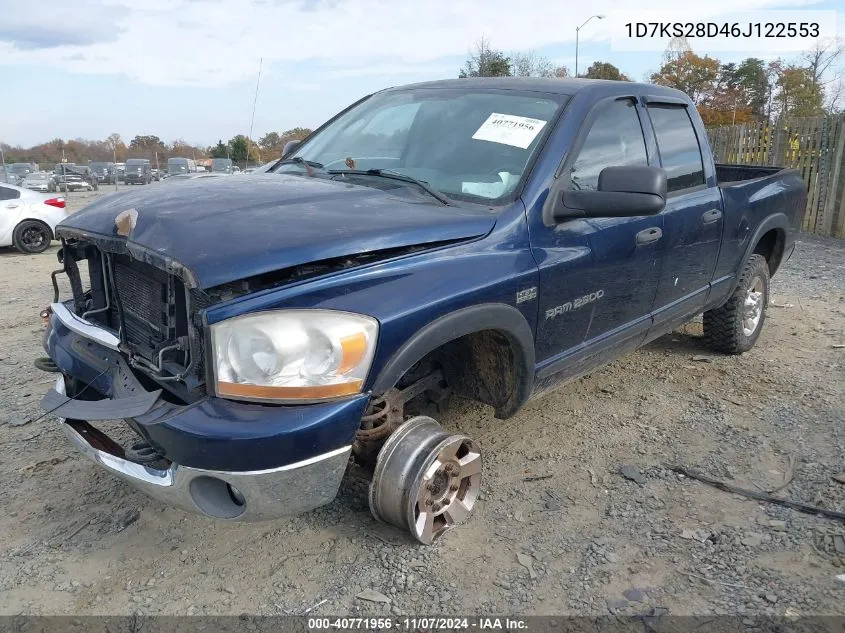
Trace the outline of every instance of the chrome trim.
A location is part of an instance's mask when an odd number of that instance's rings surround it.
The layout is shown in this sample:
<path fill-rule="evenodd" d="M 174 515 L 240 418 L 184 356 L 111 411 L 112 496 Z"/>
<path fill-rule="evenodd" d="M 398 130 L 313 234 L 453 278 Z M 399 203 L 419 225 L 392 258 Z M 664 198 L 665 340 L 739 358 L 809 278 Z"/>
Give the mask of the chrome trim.
<path fill-rule="evenodd" d="M 213 518 L 231 521 L 258 521 L 299 514 L 331 502 L 337 493 L 351 453 L 351 445 L 340 448 L 299 462 L 265 470 L 234 472 L 198 469 L 174 464 L 163 470 L 135 463 L 92 446 L 82 434 L 59 418 L 63 430 L 73 444 L 88 458 L 112 474 L 158 501 Z M 245 502 L 238 506 L 227 490 L 225 484 L 235 488 Z M 61 395 L 65 393 L 64 378 L 60 375 L 55 388 Z"/>
<path fill-rule="evenodd" d="M 90 339 L 108 348 L 119 351 L 119 347 L 120 340 L 115 334 L 80 317 L 74 314 L 62 303 L 51 303 L 51 309 L 62 324 L 72 331 L 82 336 Z"/>

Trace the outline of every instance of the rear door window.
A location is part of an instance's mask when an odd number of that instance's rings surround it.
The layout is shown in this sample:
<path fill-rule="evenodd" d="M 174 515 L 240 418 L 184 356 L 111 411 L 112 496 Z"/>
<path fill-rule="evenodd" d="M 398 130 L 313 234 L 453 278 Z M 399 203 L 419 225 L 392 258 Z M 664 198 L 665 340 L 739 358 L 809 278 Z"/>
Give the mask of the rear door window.
<path fill-rule="evenodd" d="M 7 187 L 0 186 L 0 200 L 9 200 L 16 199 L 20 198 L 20 191 Z"/>
<path fill-rule="evenodd" d="M 655 133 L 662 166 L 667 172 L 669 193 L 701 186 L 705 184 L 704 168 L 698 139 L 686 107 L 654 104 L 647 107 Z"/>

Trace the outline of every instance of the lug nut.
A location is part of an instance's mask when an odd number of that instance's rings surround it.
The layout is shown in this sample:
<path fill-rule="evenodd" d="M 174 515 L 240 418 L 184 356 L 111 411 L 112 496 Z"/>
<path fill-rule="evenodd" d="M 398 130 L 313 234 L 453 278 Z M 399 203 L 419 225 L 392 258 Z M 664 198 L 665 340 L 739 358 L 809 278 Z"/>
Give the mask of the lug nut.
<path fill-rule="evenodd" d="M 424 500 L 424 505 L 428 506 L 432 506 L 433 504 L 433 503 L 432 499 L 428 498 Z"/>
<path fill-rule="evenodd" d="M 455 492 L 459 490 L 459 485 L 457 484 L 452 484 L 452 486 L 450 487 L 450 491 Z"/>

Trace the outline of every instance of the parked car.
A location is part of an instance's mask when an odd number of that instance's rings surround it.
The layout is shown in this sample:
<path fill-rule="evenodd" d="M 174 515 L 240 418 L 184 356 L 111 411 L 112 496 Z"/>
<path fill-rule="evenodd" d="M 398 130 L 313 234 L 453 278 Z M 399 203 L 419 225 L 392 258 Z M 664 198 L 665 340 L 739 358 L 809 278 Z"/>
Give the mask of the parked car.
<path fill-rule="evenodd" d="M 36 166 L 31 163 L 13 163 L 7 166 L 8 172 L 12 174 L 15 181 L 13 184 L 20 185 L 28 174 L 38 171 Z"/>
<path fill-rule="evenodd" d="M 134 184 L 146 185 L 152 183 L 152 170 L 150 161 L 147 159 L 128 159 L 125 164 L 125 169 L 124 180 L 127 185 Z"/>
<path fill-rule="evenodd" d="M 161 174 L 159 169 L 152 168 L 151 172 L 152 176 L 152 180 L 157 182 L 161 180 Z"/>
<path fill-rule="evenodd" d="M 0 246 L 13 246 L 23 253 L 30 254 L 42 252 L 47 249 L 53 239 L 56 225 L 68 216 L 64 198 L 46 196 L 22 187 L 0 183 Z"/>
<path fill-rule="evenodd" d="M 125 163 L 115 163 L 114 166 L 117 179 L 120 183 L 124 182 L 125 178 Z"/>
<path fill-rule="evenodd" d="M 117 181 L 117 174 L 114 162 L 107 162 L 93 161 L 89 163 L 91 171 L 97 179 L 98 184 L 115 184 Z"/>
<path fill-rule="evenodd" d="M 53 175 L 47 172 L 34 172 L 29 174 L 25 177 L 21 186 L 29 190 L 47 193 L 56 191 L 56 184 L 53 178 Z"/>
<path fill-rule="evenodd" d="M 99 184 L 96 177 L 87 166 L 79 166 L 74 163 L 60 163 L 55 166 L 53 174 L 53 180 L 55 189 L 62 192 L 87 190 L 91 191 L 99 188 Z"/>
<path fill-rule="evenodd" d="M 200 181 L 100 199 L 62 223 L 56 232 L 66 240 L 62 261 L 77 293 L 53 304 L 44 346 L 62 373 L 41 406 L 63 418 L 66 435 L 94 463 L 161 501 L 223 520 L 257 520 L 302 512 L 332 501 L 351 457 L 371 475 L 369 503 L 372 514 L 428 544 L 472 514 L 480 491 L 482 449 L 469 437 L 444 430 L 434 419 L 452 394 L 490 405 L 496 418 L 511 418 L 531 397 L 592 370 L 703 313 L 704 342 L 723 353 L 738 354 L 753 348 L 765 323 L 770 278 L 792 254 L 808 196 L 799 172 L 771 167 L 715 165 L 701 119 L 687 95 L 665 87 L 625 82 L 566 79 L 485 78 L 441 81 L 388 89 L 365 98 L 318 129 L 265 175 Z M 85 420 L 126 418 L 139 443 L 127 452 Z M 91 283 L 80 283 L 76 260 L 86 261 Z"/>

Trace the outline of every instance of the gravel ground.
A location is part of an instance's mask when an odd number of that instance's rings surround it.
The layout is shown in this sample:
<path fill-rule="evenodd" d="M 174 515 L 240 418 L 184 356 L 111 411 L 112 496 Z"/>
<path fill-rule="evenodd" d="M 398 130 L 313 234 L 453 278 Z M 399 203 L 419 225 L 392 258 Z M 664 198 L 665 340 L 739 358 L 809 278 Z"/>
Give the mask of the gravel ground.
<path fill-rule="evenodd" d="M 38 311 L 52 299 L 48 273 L 56 267 L 55 246 L 41 256 L 25 256 L 0 248 L 0 384 L 0 614 L 299 614 L 317 604 L 310 614 L 383 613 L 637 614 L 659 607 L 678 615 L 737 614 L 845 614 L 845 584 L 835 578 L 845 572 L 845 523 L 754 501 L 677 475 L 668 465 L 686 465 L 743 488 L 767 490 L 781 486 L 794 462 L 794 478 L 777 494 L 820 507 L 845 511 L 845 486 L 831 478 L 845 470 L 845 350 L 834 346 L 845 343 L 845 242 L 803 236 L 794 257 L 773 281 L 773 304 L 757 347 L 741 357 L 713 356 L 699 345 L 700 323 L 694 322 L 607 367 L 528 404 L 513 420 L 496 421 L 488 408 L 459 400 L 443 423 L 478 440 L 485 455 L 484 491 L 473 518 L 432 547 L 420 546 L 369 516 L 365 482 L 348 480 L 334 503 L 303 516 L 261 524 L 223 524 L 160 505 L 100 471 L 71 449 L 52 417 L 39 420 L 38 400 L 55 379 L 33 368 L 32 359 L 40 354 Z M 641 484 L 619 475 L 623 464 L 637 469 Z M 70 194 L 73 206 L 95 194 Z"/>

